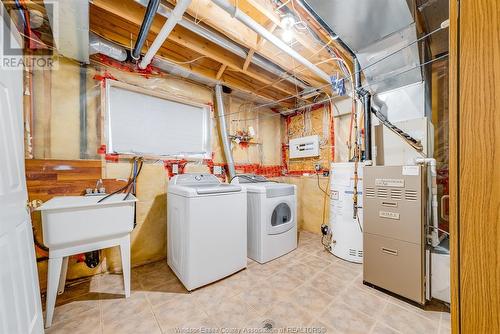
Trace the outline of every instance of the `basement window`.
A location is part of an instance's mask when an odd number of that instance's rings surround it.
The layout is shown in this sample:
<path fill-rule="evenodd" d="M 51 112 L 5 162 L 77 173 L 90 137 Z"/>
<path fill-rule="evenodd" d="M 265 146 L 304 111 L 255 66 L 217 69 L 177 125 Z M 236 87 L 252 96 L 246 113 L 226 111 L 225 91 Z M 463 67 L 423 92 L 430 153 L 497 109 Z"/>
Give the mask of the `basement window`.
<path fill-rule="evenodd" d="M 155 92 L 113 80 L 106 80 L 105 103 L 105 119 L 104 130 L 107 148 L 107 153 L 127 155 L 138 155 L 148 157 L 165 157 L 203 159 L 211 158 L 211 129 L 210 106 L 183 100 L 161 93 Z"/>

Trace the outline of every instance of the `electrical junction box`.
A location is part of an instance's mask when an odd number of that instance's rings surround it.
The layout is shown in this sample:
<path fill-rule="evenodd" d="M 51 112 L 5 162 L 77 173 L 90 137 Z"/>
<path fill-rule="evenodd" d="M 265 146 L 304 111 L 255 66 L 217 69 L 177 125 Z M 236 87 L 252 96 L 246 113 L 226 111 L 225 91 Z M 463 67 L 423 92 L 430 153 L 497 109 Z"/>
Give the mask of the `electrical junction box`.
<path fill-rule="evenodd" d="M 319 146 L 319 135 L 312 135 L 314 136 L 309 136 L 291 139 L 290 138 L 289 145 L 289 157 L 292 159 L 297 158 L 316 157 L 320 155 Z"/>

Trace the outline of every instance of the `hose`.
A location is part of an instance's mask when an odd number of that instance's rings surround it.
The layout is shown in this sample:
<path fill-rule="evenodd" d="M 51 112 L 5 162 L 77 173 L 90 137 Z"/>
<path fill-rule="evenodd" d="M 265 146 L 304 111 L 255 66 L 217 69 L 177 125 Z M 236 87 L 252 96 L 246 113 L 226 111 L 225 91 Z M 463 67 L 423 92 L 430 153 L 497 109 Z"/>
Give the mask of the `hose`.
<path fill-rule="evenodd" d="M 125 186 L 113 192 L 98 200 L 97 203 L 99 203 L 116 194 L 124 191 L 127 190 L 127 194 L 124 198 L 124 200 L 128 197 L 129 193 L 128 190 L 131 185 L 136 179 L 140 173 L 142 169 L 143 165 L 144 162 L 143 157 L 135 157 L 132 159 L 135 164 L 136 161 L 140 161 L 141 163 L 137 171 L 138 172 L 134 174 L 132 171 L 132 177 Z"/>

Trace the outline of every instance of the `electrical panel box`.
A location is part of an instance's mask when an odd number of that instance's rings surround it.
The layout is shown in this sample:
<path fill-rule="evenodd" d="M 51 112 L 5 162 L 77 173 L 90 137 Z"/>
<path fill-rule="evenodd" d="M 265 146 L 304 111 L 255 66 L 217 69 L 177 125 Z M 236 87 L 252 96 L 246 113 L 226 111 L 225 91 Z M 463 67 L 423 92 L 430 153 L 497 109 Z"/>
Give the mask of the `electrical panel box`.
<path fill-rule="evenodd" d="M 364 213 L 363 236 L 364 252 L 363 281 L 392 292 L 421 304 L 425 304 L 425 260 L 424 251 L 425 247 L 426 195 L 426 170 L 420 166 L 365 166 L 363 172 L 363 207 Z"/>
<path fill-rule="evenodd" d="M 319 146 L 319 135 L 312 135 L 314 136 L 309 136 L 291 139 L 290 138 L 289 145 L 289 157 L 292 159 L 297 158 L 316 157 L 320 155 Z"/>

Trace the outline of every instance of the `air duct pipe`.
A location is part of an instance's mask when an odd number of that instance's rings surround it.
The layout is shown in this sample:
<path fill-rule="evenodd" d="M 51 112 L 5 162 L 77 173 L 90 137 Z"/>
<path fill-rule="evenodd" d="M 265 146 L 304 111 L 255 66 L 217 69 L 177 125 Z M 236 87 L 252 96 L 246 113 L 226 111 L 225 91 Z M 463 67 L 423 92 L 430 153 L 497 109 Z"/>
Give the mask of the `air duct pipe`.
<path fill-rule="evenodd" d="M 130 56 L 137 61 L 140 57 L 142 49 L 157 11 L 161 0 L 149 0 L 144 18 L 133 50 Z"/>
<path fill-rule="evenodd" d="M 330 83 L 330 76 L 318 67 L 309 61 L 282 41 L 281 40 L 255 21 L 250 17 L 241 11 L 226 0 L 213 0 L 211 1 L 228 13 L 233 17 L 237 19 L 258 34 L 273 44 L 281 50 L 292 57 L 300 63 L 309 69 L 327 83 Z"/>
<path fill-rule="evenodd" d="M 224 152 L 228 166 L 228 170 L 230 179 L 236 175 L 233 157 L 232 154 L 231 147 L 228 135 L 224 109 L 225 109 L 223 98 L 223 89 L 221 84 L 217 84 L 215 87 L 215 91 L 216 99 L 218 114 L 218 118 L 220 126 L 221 137 L 223 145 Z"/>
<path fill-rule="evenodd" d="M 171 14 L 171 16 L 165 23 L 145 55 L 139 64 L 139 67 L 142 69 L 146 68 L 150 63 L 152 59 L 169 35 L 175 26 L 182 18 L 185 12 L 189 6 L 192 0 L 179 0 L 176 5 Z"/>
<path fill-rule="evenodd" d="M 440 240 L 438 232 L 439 231 L 438 218 L 438 211 L 437 188 L 437 177 L 436 160 L 433 158 L 416 158 L 415 161 L 417 164 L 421 164 L 426 165 L 430 167 L 431 177 L 431 185 L 430 189 L 432 213 L 431 212 L 432 219 L 432 223 L 430 235 L 431 245 L 434 247 L 438 246 L 441 240 Z"/>
<path fill-rule="evenodd" d="M 98 53 L 105 55 L 118 61 L 124 61 L 128 58 L 125 49 L 113 43 L 103 39 L 96 35 L 90 32 L 89 41 L 90 39 L 89 51 L 90 55 Z"/>
<path fill-rule="evenodd" d="M 183 18 L 178 23 L 179 25 L 204 38 L 237 55 L 242 58 L 246 59 L 248 55 L 248 51 L 244 48 L 231 40 L 203 26 L 203 23 L 196 24 L 189 19 Z M 303 82 L 288 74 L 288 73 L 278 66 L 273 64 L 263 57 L 255 53 L 252 58 L 251 62 L 265 70 L 281 78 L 286 78 L 286 80 L 303 89 L 310 89 L 310 87 Z M 168 19 L 171 15 L 171 11 L 165 4 L 160 4 L 158 11 L 158 13 Z M 135 0 L 142 5 L 146 6 L 149 0 Z"/>

